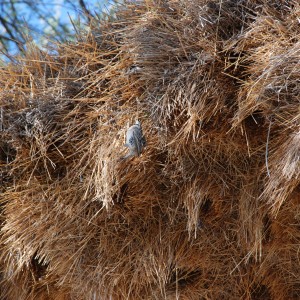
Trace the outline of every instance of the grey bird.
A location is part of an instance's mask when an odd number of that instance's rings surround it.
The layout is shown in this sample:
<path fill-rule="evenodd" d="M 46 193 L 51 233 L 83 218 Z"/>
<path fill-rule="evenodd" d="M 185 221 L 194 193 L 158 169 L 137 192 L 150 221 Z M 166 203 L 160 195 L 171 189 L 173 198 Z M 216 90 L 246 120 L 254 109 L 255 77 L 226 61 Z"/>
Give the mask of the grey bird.
<path fill-rule="evenodd" d="M 146 140 L 143 134 L 142 128 L 140 122 L 136 120 L 135 124 L 128 128 L 126 135 L 126 142 L 125 146 L 129 149 L 128 155 L 127 153 L 123 158 L 124 159 L 129 158 L 133 156 L 139 156 L 146 145 Z"/>

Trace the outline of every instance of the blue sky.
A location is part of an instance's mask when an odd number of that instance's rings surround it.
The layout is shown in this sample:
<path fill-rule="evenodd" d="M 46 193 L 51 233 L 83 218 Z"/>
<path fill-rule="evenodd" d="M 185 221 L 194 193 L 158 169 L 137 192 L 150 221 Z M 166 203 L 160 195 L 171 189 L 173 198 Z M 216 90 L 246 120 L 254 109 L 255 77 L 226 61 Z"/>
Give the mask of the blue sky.
<path fill-rule="evenodd" d="M 69 15 L 74 20 L 80 14 L 81 10 L 80 6 L 75 4 L 78 1 L 73 1 L 74 5 L 71 5 L 63 0 L 55 0 L 53 1 L 43 1 L 48 3 L 47 4 L 37 5 L 42 12 L 46 14 L 51 13 L 55 18 L 61 22 L 71 25 L 70 22 Z M 106 11 L 110 9 L 113 5 L 113 1 L 105 0 L 85 0 L 85 3 L 89 11 L 93 13 L 95 12 L 99 13 L 103 10 Z M 38 26 L 44 27 L 44 22 L 33 15 L 29 7 L 22 3 L 16 4 L 18 8 L 18 13 L 22 14 L 25 21 L 29 24 L 35 24 Z M 36 1 L 37 4 L 40 1 Z"/>
<path fill-rule="evenodd" d="M 38 7 L 42 14 L 47 15 L 53 15 L 52 23 L 55 28 L 57 20 L 62 23 L 70 29 L 72 37 L 73 28 L 70 20 L 70 16 L 74 22 L 80 13 L 80 7 L 77 1 L 73 1 L 72 5 L 67 3 L 63 0 L 42 1 L 47 4 L 39 4 L 41 1 L 38 0 L 32 0 L 26 2 Z M 40 44 L 46 43 L 46 40 L 43 36 L 51 35 L 53 32 L 52 27 L 48 25 L 41 19 L 37 15 L 32 13 L 32 11 L 29 6 L 23 3 L 18 3 L 16 0 L 15 4 L 17 13 L 28 26 L 32 30 L 29 30 L 29 36 L 32 36 L 37 43 Z M 112 0 L 85 0 L 86 8 L 92 13 L 96 12 L 98 14 L 103 10 L 107 12 L 112 8 L 114 1 Z M 10 45 L 10 54 L 17 52 L 17 48 L 12 42 Z M 5 34 L 5 28 L 0 26 L 0 34 Z M 24 26 L 24 30 L 27 31 L 26 26 Z"/>

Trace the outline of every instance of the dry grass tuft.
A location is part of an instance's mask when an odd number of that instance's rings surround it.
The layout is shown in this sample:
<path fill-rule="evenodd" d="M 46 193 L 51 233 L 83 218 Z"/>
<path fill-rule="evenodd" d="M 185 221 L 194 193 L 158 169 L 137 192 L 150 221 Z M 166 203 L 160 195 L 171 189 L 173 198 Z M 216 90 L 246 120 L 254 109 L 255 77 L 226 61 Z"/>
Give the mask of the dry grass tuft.
<path fill-rule="evenodd" d="M 300 297 L 300 268 L 299 264 L 300 176 L 300 113 L 299 109 L 300 7 L 297 1 L 172 0 L 128 3 L 119 9 L 115 20 L 92 20 L 89 32 L 78 34 L 78 42 L 57 45 L 52 54 L 46 53 L 31 45 L 26 55 L 0 70 L 0 112 L 1 224 L 0 299 L 295 299 Z M 141 120 L 148 146 L 140 157 L 124 161 L 119 160 L 126 150 L 123 144 L 126 129 L 136 119 Z"/>

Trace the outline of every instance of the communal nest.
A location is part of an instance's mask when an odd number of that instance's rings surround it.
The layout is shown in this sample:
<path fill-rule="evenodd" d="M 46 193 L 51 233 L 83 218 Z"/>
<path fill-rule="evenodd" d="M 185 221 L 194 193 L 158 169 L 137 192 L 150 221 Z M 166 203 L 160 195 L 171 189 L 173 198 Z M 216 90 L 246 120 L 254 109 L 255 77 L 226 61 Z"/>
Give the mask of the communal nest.
<path fill-rule="evenodd" d="M 57 45 L 49 51 L 42 51 L 30 44 L 25 57 L 19 57 L 0 71 L 1 218 L 0 299 L 264 299 L 300 299 L 300 228 L 300 112 L 299 108 L 300 8 L 298 1 L 230 0 L 164 0 L 127 3 L 119 7 L 114 20 L 105 18 L 91 20 L 88 32 L 78 33 L 76 42 Z M 125 160 L 118 159 L 125 154 L 124 137 L 126 130 L 136 119 L 140 120 L 148 143 L 141 156 Z"/>

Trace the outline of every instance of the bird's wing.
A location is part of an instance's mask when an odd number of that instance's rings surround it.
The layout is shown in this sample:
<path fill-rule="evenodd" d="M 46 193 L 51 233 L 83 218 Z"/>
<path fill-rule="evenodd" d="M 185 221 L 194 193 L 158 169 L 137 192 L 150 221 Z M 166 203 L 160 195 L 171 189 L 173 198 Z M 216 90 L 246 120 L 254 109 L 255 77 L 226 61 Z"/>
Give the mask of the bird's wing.
<path fill-rule="evenodd" d="M 139 156 L 141 153 L 141 146 L 139 138 L 139 135 L 137 131 L 135 130 L 134 129 L 133 134 L 134 140 L 136 148 L 137 155 Z"/>

